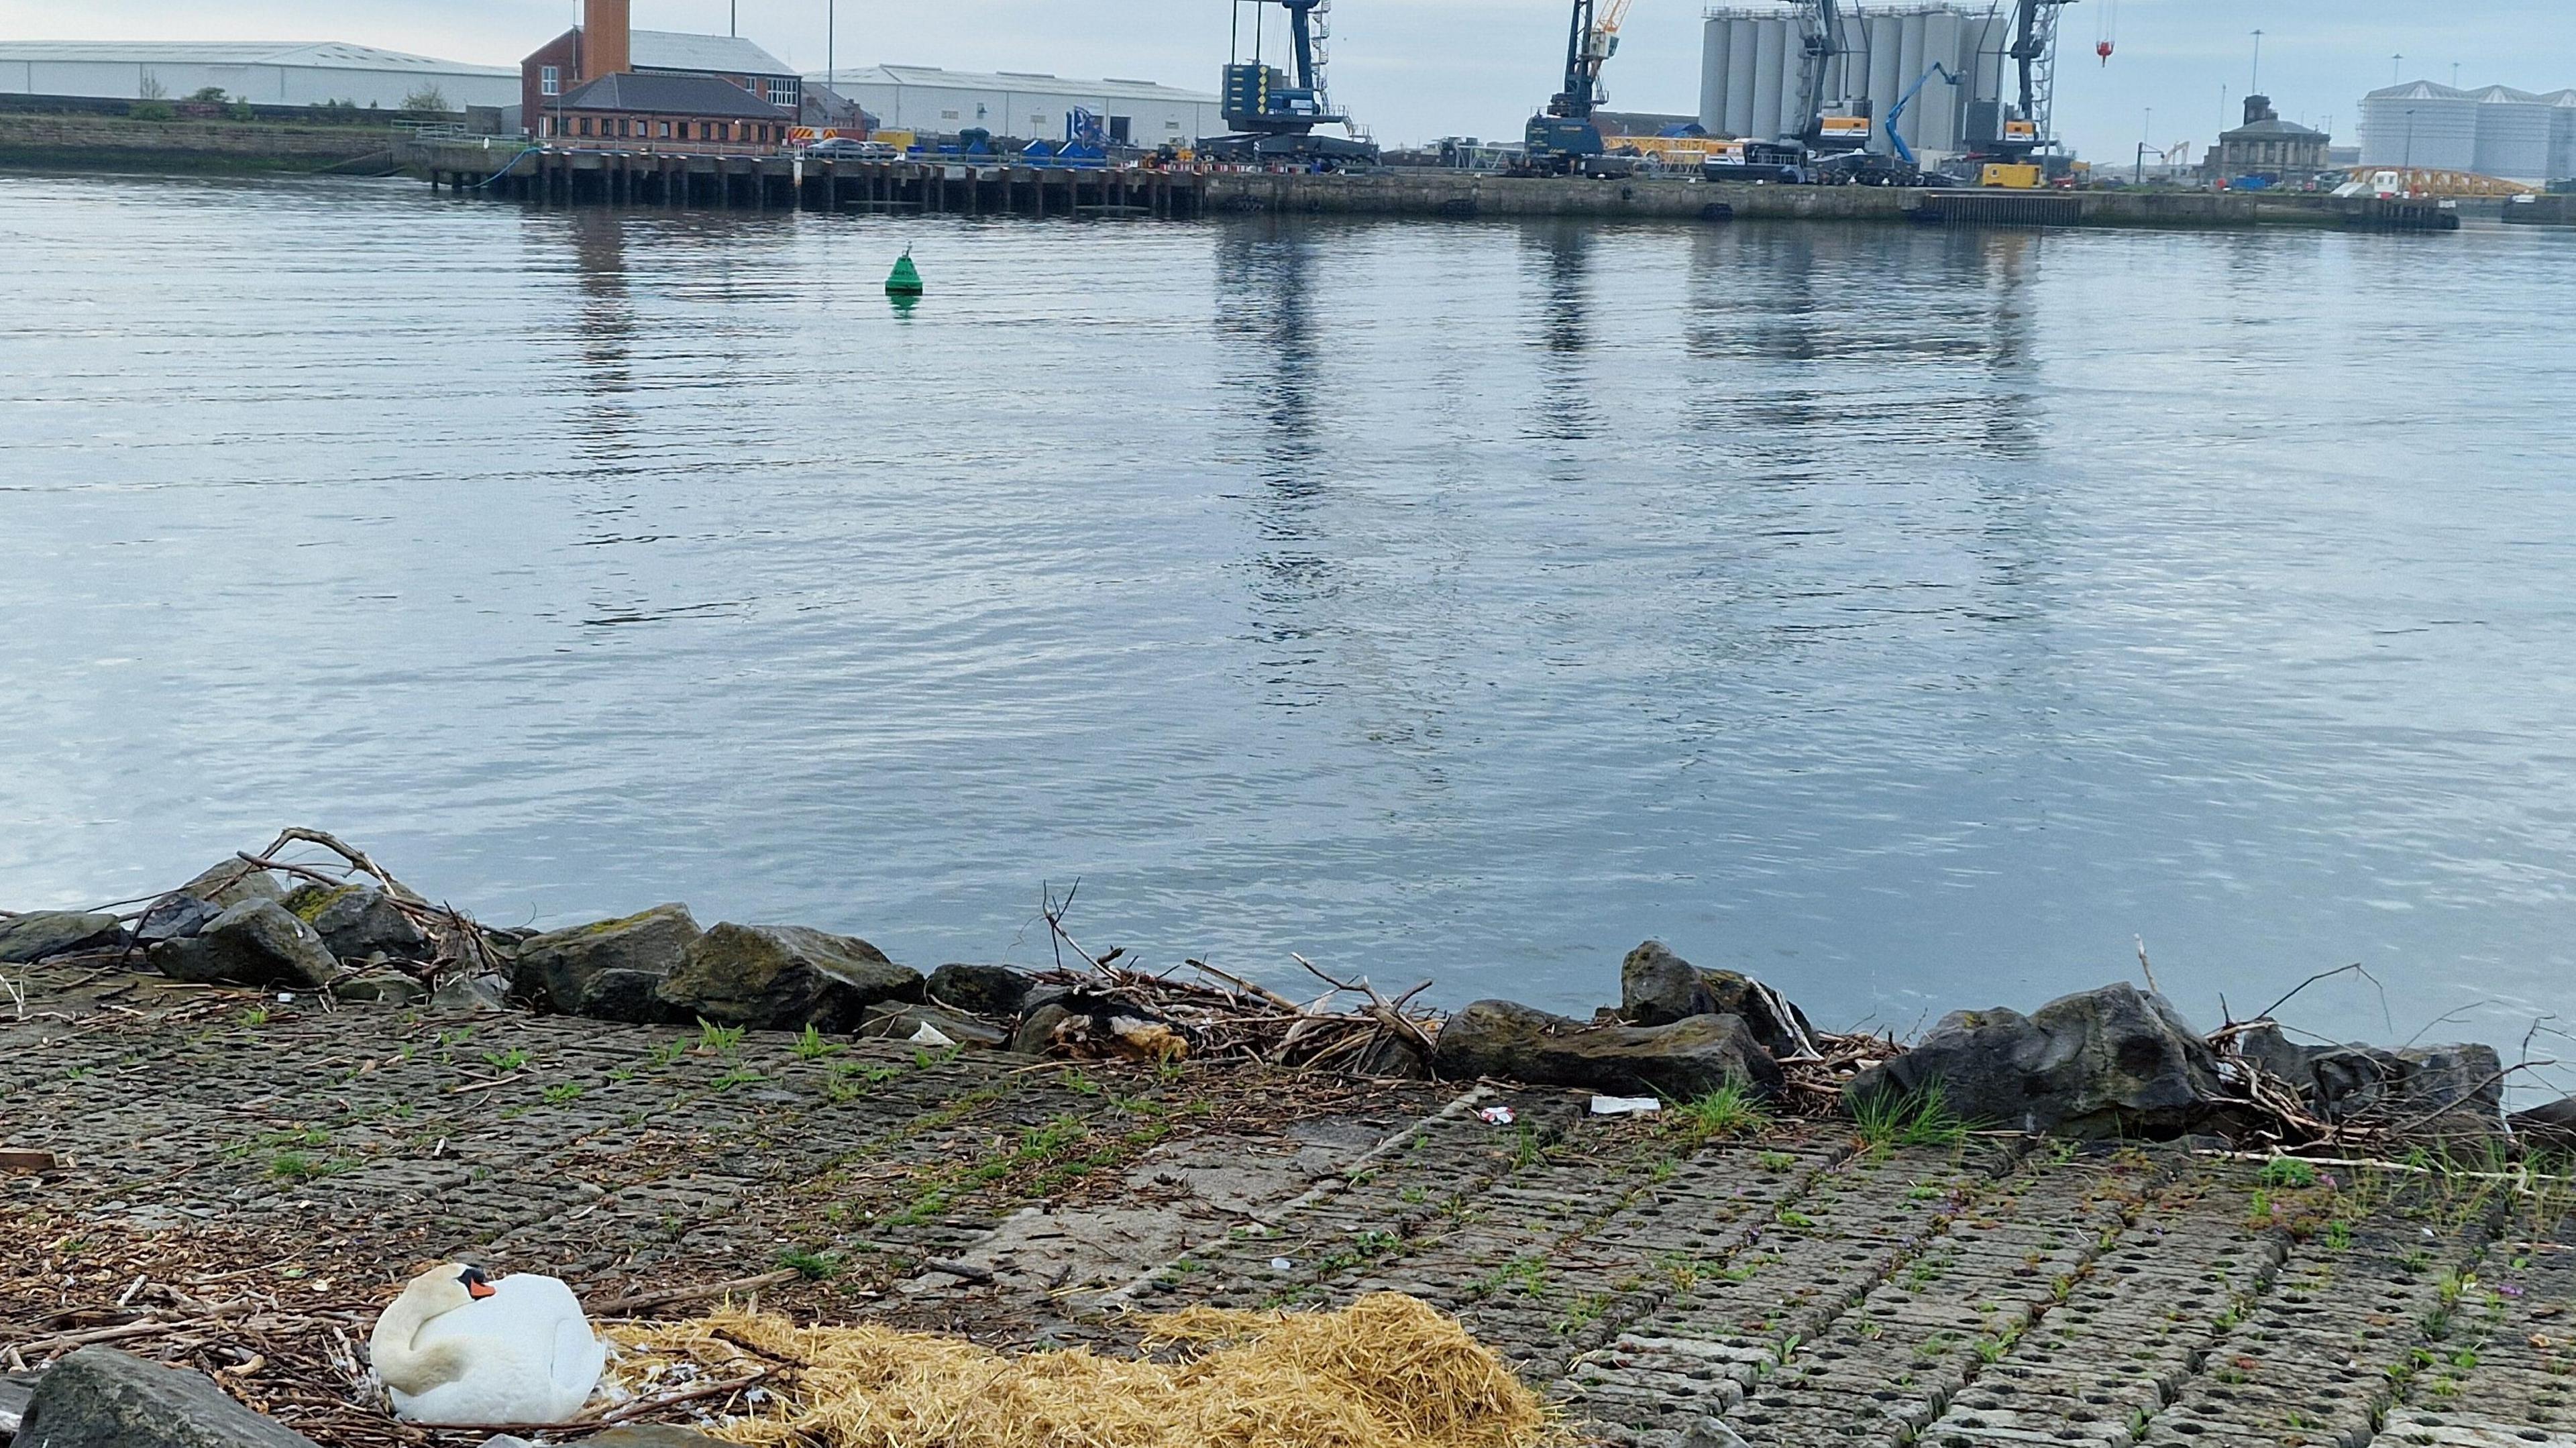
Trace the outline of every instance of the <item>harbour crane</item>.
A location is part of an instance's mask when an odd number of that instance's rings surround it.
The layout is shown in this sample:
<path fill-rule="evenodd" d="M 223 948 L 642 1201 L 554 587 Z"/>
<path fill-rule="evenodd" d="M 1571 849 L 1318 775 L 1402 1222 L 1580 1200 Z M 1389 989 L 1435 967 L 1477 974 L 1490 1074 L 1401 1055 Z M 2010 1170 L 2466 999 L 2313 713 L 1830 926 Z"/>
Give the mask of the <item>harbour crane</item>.
<path fill-rule="evenodd" d="M 1530 118 L 1525 129 L 1525 157 L 1529 169 L 1563 175 L 1602 155 L 1606 147 L 1592 113 L 1608 98 L 1600 77 L 1605 63 L 1617 50 L 1619 29 L 1632 0 L 1572 0 L 1562 84 L 1543 112 Z"/>
<path fill-rule="evenodd" d="M 1223 116 L 1235 134 L 1200 140 L 1200 152 L 1228 159 L 1335 162 L 1375 160 L 1377 151 L 1347 114 L 1334 110 L 1325 81 L 1331 0 L 1233 0 L 1233 40 L 1221 92 Z M 1263 56 L 1264 22 L 1273 3 L 1285 11 L 1289 44 L 1288 69 L 1268 65 Z M 1339 126 L 1346 132 L 1342 137 L 1315 135 L 1317 126 Z M 1247 10 L 1250 14 L 1248 55 L 1244 36 Z"/>

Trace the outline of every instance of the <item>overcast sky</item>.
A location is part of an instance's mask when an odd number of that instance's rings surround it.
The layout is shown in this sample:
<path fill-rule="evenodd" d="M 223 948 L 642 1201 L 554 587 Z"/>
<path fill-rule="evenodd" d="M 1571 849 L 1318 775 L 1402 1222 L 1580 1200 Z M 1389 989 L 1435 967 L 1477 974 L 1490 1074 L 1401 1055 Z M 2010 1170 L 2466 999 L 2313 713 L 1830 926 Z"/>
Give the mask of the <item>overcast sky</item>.
<path fill-rule="evenodd" d="M 2353 136 L 2360 95 L 2394 74 L 2472 85 L 2499 83 L 2543 91 L 2576 86 L 2576 0 L 2080 0 L 2065 11 L 2058 115 L 2063 138 L 2096 160 L 2127 162 L 2140 138 L 2206 144 L 2241 105 L 2262 28 L 2262 82 L 2283 115 Z M 1567 8 L 1560 0 L 1336 0 L 1331 48 L 1334 96 L 1391 143 L 1449 135 L 1516 136 L 1525 117 L 1556 87 Z M 838 0 L 838 60 L 844 67 L 889 62 L 1139 78 L 1212 90 L 1228 44 L 1228 0 L 942 0 Z M 344 39 L 459 60 L 510 64 L 573 18 L 570 0 L 0 0 L 0 39 Z M 1696 111 L 1701 0 L 1634 0 L 1621 50 L 1606 72 L 1613 105 L 1626 109 Z M 827 0 L 739 0 L 742 31 L 803 70 L 824 66 Z M 723 31 L 729 0 L 634 0 L 635 23 L 644 28 Z M 2107 67 L 2095 62 L 2094 41 L 2116 15 L 2115 55 Z"/>

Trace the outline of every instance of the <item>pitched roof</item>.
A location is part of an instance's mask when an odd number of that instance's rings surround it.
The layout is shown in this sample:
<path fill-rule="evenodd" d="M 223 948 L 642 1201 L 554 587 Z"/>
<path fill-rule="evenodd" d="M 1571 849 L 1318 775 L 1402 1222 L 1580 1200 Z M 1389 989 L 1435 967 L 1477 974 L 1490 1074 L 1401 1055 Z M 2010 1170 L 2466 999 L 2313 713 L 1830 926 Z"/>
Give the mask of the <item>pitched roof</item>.
<path fill-rule="evenodd" d="M 514 68 L 467 64 L 346 42 L 34 41 L 0 41 L 0 61 L 47 63 L 90 62 L 177 65 L 270 65 L 305 68 L 411 72 L 444 75 L 512 76 L 518 73 Z"/>
<path fill-rule="evenodd" d="M 2276 117 L 2227 131 L 2221 134 L 2221 141 L 2240 139 L 2328 139 L 2323 132 Z"/>
<path fill-rule="evenodd" d="M 745 38 L 635 29 L 631 33 L 630 62 L 639 69 L 793 77 L 797 72 L 753 42 Z"/>
<path fill-rule="evenodd" d="M 713 117 L 735 117 L 773 121 L 790 118 L 787 109 L 767 104 L 733 83 L 708 75 L 672 75 L 628 72 L 604 75 L 582 85 L 561 99 L 561 108 L 568 110 L 630 111 Z"/>
<path fill-rule="evenodd" d="M 2365 100 L 2395 99 L 2414 100 L 2456 99 L 2463 100 L 2470 98 L 2471 92 L 2427 81 L 2420 80 L 2380 88 L 2366 93 Z"/>
<path fill-rule="evenodd" d="M 1149 81 L 1110 78 L 1100 80 L 1068 79 L 1042 73 L 954 71 L 932 66 L 882 65 L 815 73 L 811 76 L 851 94 L 853 87 L 865 85 L 992 91 L 1079 98 L 1148 100 L 1179 104 L 1217 105 L 1220 98 L 1212 93 L 1197 92 Z"/>

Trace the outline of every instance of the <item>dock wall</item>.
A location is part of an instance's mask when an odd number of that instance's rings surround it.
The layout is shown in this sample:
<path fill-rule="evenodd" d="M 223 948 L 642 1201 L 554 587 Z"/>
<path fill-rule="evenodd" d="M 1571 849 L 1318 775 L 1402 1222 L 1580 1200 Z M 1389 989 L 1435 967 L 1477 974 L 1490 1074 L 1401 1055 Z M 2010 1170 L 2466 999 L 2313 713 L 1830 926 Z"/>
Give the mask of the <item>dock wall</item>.
<path fill-rule="evenodd" d="M 384 171 L 394 170 L 393 148 L 405 138 L 398 131 L 366 126 L 302 126 L 220 120 L 151 121 L 97 115 L 0 112 L 0 164 L 62 170 L 137 170 L 155 172 L 322 171 L 380 160 Z"/>

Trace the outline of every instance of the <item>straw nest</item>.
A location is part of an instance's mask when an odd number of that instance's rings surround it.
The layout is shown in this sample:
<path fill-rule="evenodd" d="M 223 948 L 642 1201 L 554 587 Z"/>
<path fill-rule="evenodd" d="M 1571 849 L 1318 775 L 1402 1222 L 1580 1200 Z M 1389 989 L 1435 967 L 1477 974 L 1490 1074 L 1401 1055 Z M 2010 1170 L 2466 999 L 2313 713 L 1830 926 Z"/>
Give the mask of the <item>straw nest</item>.
<path fill-rule="evenodd" d="M 828 1448 L 1530 1448 L 1563 1440 L 1555 1415 L 1498 1358 L 1455 1321 L 1409 1295 L 1380 1292 L 1333 1312 L 1286 1313 L 1192 1308 L 1149 1321 L 1143 1359 L 1111 1357 L 1076 1348 L 1009 1357 L 958 1338 L 868 1326 L 808 1326 L 728 1309 L 702 1318 L 616 1331 L 625 1354 L 611 1371 L 620 1387 L 645 1397 L 686 1392 L 692 1382 L 754 1380 L 766 1397 L 748 1416 L 730 1418 L 709 1430 L 734 1444 Z"/>

